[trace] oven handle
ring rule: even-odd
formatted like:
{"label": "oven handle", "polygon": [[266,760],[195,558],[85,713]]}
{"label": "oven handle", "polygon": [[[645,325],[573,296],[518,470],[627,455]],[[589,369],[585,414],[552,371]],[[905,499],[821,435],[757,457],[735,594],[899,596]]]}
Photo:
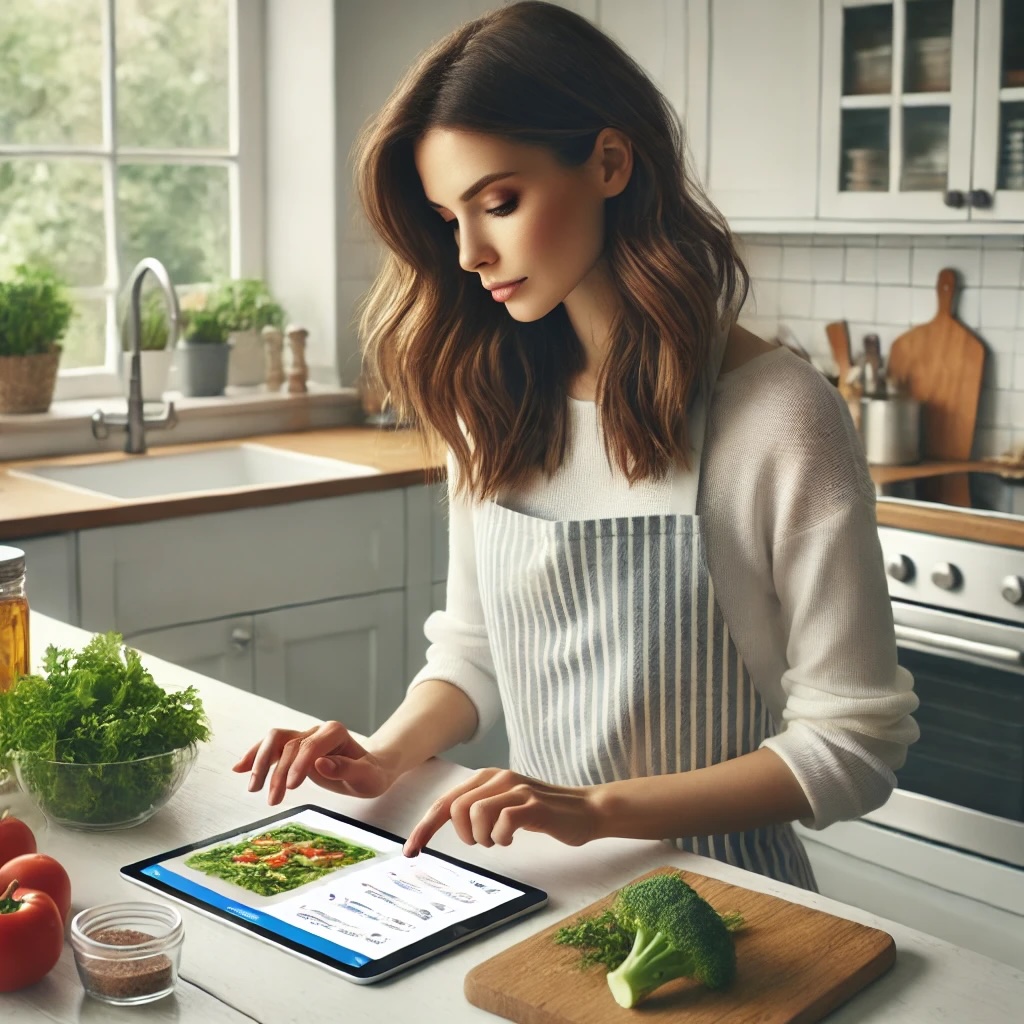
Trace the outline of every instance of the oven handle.
{"label": "oven handle", "polygon": [[925,644],[943,650],[982,657],[1001,662],[1020,665],[1024,662],[1024,654],[1019,650],[962,638],[944,635],[912,627],[897,624],[894,629],[897,641],[903,640]]}

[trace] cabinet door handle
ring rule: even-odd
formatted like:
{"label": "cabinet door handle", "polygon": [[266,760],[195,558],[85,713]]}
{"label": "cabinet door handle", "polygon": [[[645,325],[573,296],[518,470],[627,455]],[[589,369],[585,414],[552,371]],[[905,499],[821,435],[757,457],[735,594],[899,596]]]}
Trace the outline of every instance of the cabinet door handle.
{"label": "cabinet door handle", "polygon": [[966,198],[963,192],[959,190],[948,190],[944,196],[944,202],[948,207],[955,208],[962,208],[966,203]]}
{"label": "cabinet door handle", "polygon": [[971,190],[968,195],[968,202],[970,206],[976,209],[990,209],[992,206],[992,196],[987,190],[981,189],[976,190]]}
{"label": "cabinet door handle", "polygon": [[245,652],[252,640],[252,635],[250,631],[241,627],[235,627],[232,631],[230,637],[231,644],[234,651],[239,654]]}

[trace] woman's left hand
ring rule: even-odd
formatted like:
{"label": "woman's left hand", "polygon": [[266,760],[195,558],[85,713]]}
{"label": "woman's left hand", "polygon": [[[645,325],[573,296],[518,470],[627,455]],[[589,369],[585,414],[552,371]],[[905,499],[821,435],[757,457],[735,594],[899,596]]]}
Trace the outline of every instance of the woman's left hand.
{"label": "woman's left hand", "polygon": [[451,820],[457,834],[465,843],[486,846],[509,845],[516,830],[546,833],[570,846],[579,846],[599,836],[599,817],[595,799],[595,787],[556,786],[504,769],[489,768],[481,770],[437,800],[410,833],[403,850],[406,856],[416,856],[447,820]]}

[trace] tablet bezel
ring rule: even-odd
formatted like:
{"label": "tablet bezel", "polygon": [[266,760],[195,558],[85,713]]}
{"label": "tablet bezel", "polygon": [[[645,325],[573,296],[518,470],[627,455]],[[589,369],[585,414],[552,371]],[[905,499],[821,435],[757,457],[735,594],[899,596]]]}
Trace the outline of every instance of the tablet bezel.
{"label": "tablet bezel", "polygon": [[371,824],[316,804],[303,804],[283,810],[269,817],[239,826],[217,835],[139,860],[120,868],[120,875],[127,880],[156,891],[219,921],[240,929],[295,955],[337,972],[357,983],[369,983],[379,980],[544,906],[548,903],[547,893],[536,887],[428,847],[422,849],[433,857],[521,891],[522,895],[502,905],[448,927],[379,959],[357,966],[340,962],[329,955],[275,933],[255,923],[228,913],[143,872],[154,865],[267,826],[305,811],[312,811],[402,845],[405,839]]}

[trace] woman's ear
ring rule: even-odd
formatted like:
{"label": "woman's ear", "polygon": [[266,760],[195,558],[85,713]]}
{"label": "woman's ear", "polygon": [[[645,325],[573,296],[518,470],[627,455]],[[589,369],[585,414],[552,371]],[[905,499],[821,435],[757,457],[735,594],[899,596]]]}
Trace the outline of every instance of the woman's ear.
{"label": "woman's ear", "polygon": [[633,150],[631,141],[624,133],[614,128],[609,127],[601,130],[596,139],[590,162],[596,172],[599,191],[604,198],[610,198],[619,194],[626,188],[631,176],[633,165]]}

